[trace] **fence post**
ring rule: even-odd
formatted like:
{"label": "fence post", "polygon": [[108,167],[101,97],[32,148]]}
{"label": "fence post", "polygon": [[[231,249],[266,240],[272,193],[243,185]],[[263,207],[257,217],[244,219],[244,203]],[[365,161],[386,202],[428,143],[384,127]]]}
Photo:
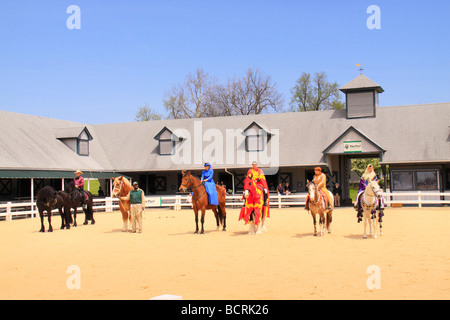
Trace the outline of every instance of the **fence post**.
{"label": "fence post", "polygon": [[181,209],[181,197],[178,193],[175,197],[175,211],[180,211]]}
{"label": "fence post", "polygon": [[419,208],[422,208],[422,198],[421,191],[418,191],[418,196]]}
{"label": "fence post", "polygon": [[7,202],[6,213],[6,221],[12,221],[12,217],[11,206],[12,202]]}
{"label": "fence post", "polygon": [[278,207],[280,210],[282,206],[281,205],[281,194],[278,194]]}
{"label": "fence post", "polygon": [[105,200],[105,212],[112,212],[112,198],[110,197],[106,197]]}

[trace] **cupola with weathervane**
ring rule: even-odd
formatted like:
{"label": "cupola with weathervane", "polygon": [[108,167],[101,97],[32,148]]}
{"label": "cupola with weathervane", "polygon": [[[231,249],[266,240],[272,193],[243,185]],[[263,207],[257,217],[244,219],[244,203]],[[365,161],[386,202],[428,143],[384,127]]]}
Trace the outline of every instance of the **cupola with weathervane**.
{"label": "cupola with weathervane", "polygon": [[365,118],[376,117],[376,107],[378,107],[378,94],[384,92],[381,86],[362,74],[362,68],[360,75],[339,89],[346,95],[346,115],[347,119],[358,118]]}

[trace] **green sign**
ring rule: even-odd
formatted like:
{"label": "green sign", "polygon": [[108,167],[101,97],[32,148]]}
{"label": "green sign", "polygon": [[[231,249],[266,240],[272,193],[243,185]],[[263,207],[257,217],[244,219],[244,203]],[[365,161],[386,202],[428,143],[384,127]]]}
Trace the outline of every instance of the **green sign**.
{"label": "green sign", "polygon": [[344,141],[344,153],[361,153],[362,151],[362,141]]}

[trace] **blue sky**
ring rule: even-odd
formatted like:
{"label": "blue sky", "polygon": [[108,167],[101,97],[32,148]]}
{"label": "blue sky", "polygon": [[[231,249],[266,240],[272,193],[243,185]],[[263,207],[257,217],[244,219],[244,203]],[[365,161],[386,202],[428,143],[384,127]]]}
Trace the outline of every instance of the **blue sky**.
{"label": "blue sky", "polygon": [[[34,1],[2,1],[0,6],[0,109],[92,124],[133,121],[138,107],[148,104],[158,112],[164,113],[163,102],[164,94],[175,85],[182,82],[187,74],[201,68],[224,84],[228,78],[243,75],[249,67],[257,68],[271,77],[284,97],[287,110],[291,89],[302,72],[326,72],[330,81],[343,85],[358,76],[357,63],[365,65],[364,74],[382,86],[385,91],[380,97],[380,106],[401,105],[450,101],[450,1],[353,0],[331,1],[295,1],[235,0],[184,1],[176,0],[156,1],[50,0]],[[68,30],[66,22],[70,15],[66,11],[71,4],[79,5],[81,12],[81,30]],[[381,30],[369,30],[365,23],[370,16],[366,11],[370,5],[378,5],[381,11]]]}

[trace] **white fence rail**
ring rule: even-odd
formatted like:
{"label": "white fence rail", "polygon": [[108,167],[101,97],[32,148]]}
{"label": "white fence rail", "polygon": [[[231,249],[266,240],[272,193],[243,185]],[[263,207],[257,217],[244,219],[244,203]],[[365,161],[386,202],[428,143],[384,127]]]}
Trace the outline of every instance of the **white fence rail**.
{"label": "white fence rail", "polygon": [[[438,205],[450,204],[450,193],[430,192],[400,192],[392,193],[388,192],[384,194],[386,206],[391,206],[395,204],[414,204],[420,207],[431,204]],[[20,202],[16,203],[8,202],[4,204],[0,203],[0,217],[6,217],[5,220],[10,221],[15,217],[29,217],[33,218],[38,216],[38,214],[35,202]],[[190,208],[191,204],[187,195],[177,195],[175,196],[166,196],[156,197],[150,196],[146,197],[146,207],[161,207],[170,208],[174,210],[181,210],[183,207]],[[280,208],[288,206],[301,206],[305,205],[306,197],[306,193],[288,195],[280,195],[272,194],[270,197],[270,204],[272,208]],[[119,199],[107,197],[105,198],[98,198],[94,199],[94,210],[97,211],[111,212],[119,209]],[[243,203],[242,195],[236,195],[234,196],[227,196],[226,205],[233,208],[240,208]],[[58,213],[58,210],[53,210],[54,213]]]}

